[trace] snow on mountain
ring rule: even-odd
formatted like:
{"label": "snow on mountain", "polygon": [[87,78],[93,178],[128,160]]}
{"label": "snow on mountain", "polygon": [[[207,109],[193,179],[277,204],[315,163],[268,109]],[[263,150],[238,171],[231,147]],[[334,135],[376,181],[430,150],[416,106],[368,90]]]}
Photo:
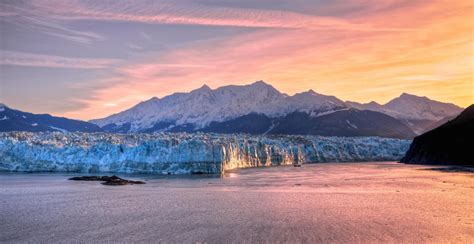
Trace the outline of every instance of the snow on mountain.
{"label": "snow on mountain", "polygon": [[408,126],[417,134],[423,133],[435,127],[442,121],[448,118],[452,118],[461,113],[462,108],[450,103],[444,103],[432,100],[426,97],[422,97],[404,93],[403,92],[400,96],[383,105],[373,102],[364,104],[355,102],[346,102],[347,105],[353,108],[360,109],[370,110],[384,113],[399,120]]}
{"label": "snow on mountain", "polygon": [[432,100],[426,97],[422,97],[403,93],[399,97],[392,100],[383,106],[394,115],[392,116],[396,118],[411,119],[416,119],[420,120],[422,119],[433,120],[437,121],[442,119],[446,117],[454,116],[462,112],[463,109],[453,104],[449,103],[444,103]]}
{"label": "snow on mountain", "polygon": [[89,121],[102,127],[110,125],[120,126],[130,124],[129,132],[136,132],[143,131],[152,127],[158,123],[167,123],[172,126],[181,125],[191,125],[198,129],[206,126],[213,122],[220,122],[246,115],[252,113],[260,113],[272,117],[282,116],[294,111],[315,112],[313,111],[326,112],[329,110],[346,107],[344,102],[332,96],[327,96],[316,93],[312,91],[301,93],[291,96],[281,93],[270,85],[262,81],[258,81],[250,85],[238,86],[234,85],[221,87],[213,90],[206,85],[189,93],[176,93],[161,99],[155,98],[142,102],[135,106],[123,112],[101,119]]}
{"label": "snow on mountain", "polygon": [[300,112],[305,112],[314,116],[318,116],[318,114],[324,113],[326,114],[337,109],[341,109],[348,108],[344,102],[333,96],[328,96],[316,93],[312,89],[306,92],[298,93],[293,96],[286,97],[280,106],[284,106],[284,114],[278,114],[281,115],[285,115],[289,113],[297,111]]}
{"label": "snow on mountain", "polygon": [[[294,112],[301,112],[306,113],[313,117],[327,116],[338,111],[343,111],[353,108],[360,110],[370,110],[388,115],[400,121],[417,134],[422,133],[433,126],[437,122],[448,117],[453,117],[463,110],[456,105],[434,101],[425,97],[420,97],[404,93],[400,96],[383,105],[373,102],[365,104],[353,102],[344,102],[333,96],[322,95],[311,90],[290,96],[280,92],[270,85],[262,81],[258,81],[252,84],[240,86],[233,85],[221,87],[214,90],[205,85],[188,93],[175,93],[160,99],[155,97],[147,101],[142,102],[127,110],[102,119],[90,120],[107,131],[123,133],[132,132],[151,132],[158,131],[191,132],[200,130],[209,131],[210,124],[237,120],[225,126],[241,127],[236,124],[239,119],[251,114],[261,114],[271,119],[253,129],[267,131],[275,118],[282,118]],[[227,131],[236,131],[232,128]],[[261,118],[254,117],[262,121]]]}
{"label": "snow on mountain", "polygon": [[392,161],[399,160],[408,148],[411,141],[376,137],[355,137],[285,136],[265,136],[229,135],[194,133],[115,134],[99,133],[68,133],[52,132],[40,133],[18,132],[0,133],[0,171],[41,172],[111,172],[173,174],[208,173],[218,174],[230,169],[238,168],[280,165],[290,165],[296,163],[373,161]]}
{"label": "snow on mountain", "polygon": [[364,104],[353,102],[346,102],[346,104],[354,108],[359,109],[371,110],[384,113],[398,119],[413,120],[427,120],[438,121],[447,117],[451,117],[461,113],[463,109],[451,103],[444,103],[432,100],[424,96],[424,97],[403,93],[400,96],[383,105],[373,102]]}

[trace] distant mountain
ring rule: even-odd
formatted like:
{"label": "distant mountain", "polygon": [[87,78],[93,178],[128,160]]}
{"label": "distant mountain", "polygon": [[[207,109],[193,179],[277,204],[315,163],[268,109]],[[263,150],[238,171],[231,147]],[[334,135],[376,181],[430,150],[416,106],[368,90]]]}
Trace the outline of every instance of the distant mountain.
{"label": "distant mountain", "polygon": [[422,97],[403,93],[398,97],[383,105],[373,102],[364,104],[353,102],[346,102],[347,105],[353,108],[376,111],[389,115],[401,121],[411,128],[415,133],[419,134],[435,127],[441,121],[456,117],[463,109],[451,103],[444,103],[432,100],[426,97]]}
{"label": "distant mountain", "polygon": [[77,131],[82,132],[96,132],[103,131],[100,127],[94,124],[82,121],[52,116],[48,114],[34,114],[12,109],[3,104],[0,104],[0,132],[11,131],[26,131],[35,132],[52,131],[73,132]]}
{"label": "distant mountain", "polygon": [[405,163],[434,164],[474,165],[474,155],[472,152],[472,145],[474,145],[474,105],[471,105],[458,116],[454,119],[444,124],[437,128],[415,138],[405,156],[401,161]]}

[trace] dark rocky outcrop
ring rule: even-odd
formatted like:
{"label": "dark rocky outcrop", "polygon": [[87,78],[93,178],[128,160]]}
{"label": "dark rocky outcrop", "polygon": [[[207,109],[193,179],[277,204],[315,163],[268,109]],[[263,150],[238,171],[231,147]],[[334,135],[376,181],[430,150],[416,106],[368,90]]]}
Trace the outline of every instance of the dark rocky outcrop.
{"label": "dark rocky outcrop", "polygon": [[406,163],[429,164],[464,165],[474,165],[474,154],[473,150],[474,140],[474,105],[471,105],[462,112],[459,116],[435,129],[416,137],[411,144],[410,148],[401,162]]}
{"label": "dark rocky outcrop", "polygon": [[139,181],[135,181],[123,179],[117,176],[113,175],[114,176],[81,176],[69,178],[69,180],[82,181],[103,181],[103,185],[120,185],[139,184],[145,184],[145,182]]}

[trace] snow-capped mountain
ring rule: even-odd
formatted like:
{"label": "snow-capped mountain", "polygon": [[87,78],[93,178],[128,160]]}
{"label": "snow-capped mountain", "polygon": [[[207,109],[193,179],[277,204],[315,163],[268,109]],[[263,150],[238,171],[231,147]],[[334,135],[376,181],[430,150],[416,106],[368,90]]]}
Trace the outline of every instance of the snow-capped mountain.
{"label": "snow-capped mountain", "polygon": [[94,124],[78,120],[66,119],[68,118],[55,117],[48,114],[34,114],[12,109],[3,104],[0,103],[0,132],[9,131],[19,131],[42,132],[49,131],[72,132],[98,132],[103,130],[100,127]]}
{"label": "snow-capped mountain", "polygon": [[353,102],[346,102],[347,105],[357,109],[371,110],[387,114],[403,122],[411,128],[418,134],[425,132],[428,129],[433,128],[433,125],[442,120],[447,118],[451,118],[461,113],[463,109],[451,103],[444,103],[432,100],[426,97],[422,97],[404,93],[398,97],[383,105],[381,105],[375,102],[364,104]]}
{"label": "snow-capped mountain", "polygon": [[[198,131],[228,133],[237,133],[241,132],[255,134],[264,133],[303,134],[353,136],[388,136],[400,138],[410,138],[432,127],[436,122],[459,113],[462,109],[454,105],[434,101],[427,98],[404,94],[384,105],[373,102],[366,104],[351,102],[344,102],[336,97],[319,94],[311,90],[290,96],[280,92],[270,85],[261,80],[249,85],[239,86],[234,85],[221,87],[214,90],[205,85],[188,93],[177,93],[161,98],[155,98],[142,102],[127,110],[102,119],[98,119],[89,121],[102,127],[105,131],[122,133],[166,131],[173,132],[194,132]],[[363,116],[360,110],[370,110],[378,113],[371,113]],[[294,121],[295,113],[303,113],[309,116],[300,116]],[[334,121],[333,125],[328,125],[325,121]],[[390,118],[377,114],[379,113],[390,116]],[[341,118],[342,123],[333,117]]]}
{"label": "snow-capped mountain", "polygon": [[212,122],[222,122],[253,113],[262,114],[271,117],[279,117],[295,111],[307,112],[316,115],[347,107],[344,102],[332,96],[326,96],[310,91],[291,96],[281,93],[270,85],[262,81],[258,81],[252,84],[241,86],[225,86],[212,90],[206,85],[189,93],[176,93],[161,99],[153,98],[137,105],[123,112],[105,118],[89,121],[102,127],[129,132],[140,132],[157,126],[162,129],[171,129],[178,126],[191,126],[195,129],[200,129],[206,127]]}
{"label": "snow-capped mountain", "polygon": [[261,80],[252,84],[240,86],[233,85],[212,89],[205,85],[188,93],[177,93],[161,98],[154,97],[127,110],[102,119],[91,120],[90,123],[45,115],[37,115],[7,108],[4,104],[0,106],[0,131],[79,131],[86,132],[103,131],[116,133],[153,132],[205,132],[228,133],[310,135],[339,136],[376,136],[398,138],[412,138],[416,135],[435,127],[442,121],[447,121],[463,110],[454,104],[443,103],[405,93],[383,105],[374,102],[363,104],[352,102],[344,102],[333,96],[322,95],[311,90],[290,96],[281,92]]}

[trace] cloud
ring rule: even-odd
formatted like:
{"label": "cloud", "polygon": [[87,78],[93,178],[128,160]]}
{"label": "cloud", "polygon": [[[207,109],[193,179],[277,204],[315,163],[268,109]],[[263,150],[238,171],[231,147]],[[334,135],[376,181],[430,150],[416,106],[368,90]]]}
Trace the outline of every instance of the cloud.
{"label": "cloud", "polygon": [[101,41],[105,39],[103,36],[91,32],[79,31],[66,27],[64,21],[52,18],[43,12],[35,10],[32,6],[27,4],[25,5],[20,2],[13,2],[16,4],[9,4],[0,2],[0,20],[26,28],[34,30],[38,30],[46,34],[58,37],[63,39],[81,44],[89,44],[95,41]]}
{"label": "cloud", "polygon": [[48,55],[28,53],[0,50],[0,64],[3,65],[28,66],[37,67],[60,68],[87,69],[97,69],[109,67],[117,63],[121,60],[113,59],[98,59],[76,58]]}
{"label": "cloud", "polygon": [[[262,79],[273,84],[277,89],[290,94],[312,88],[320,93],[336,95],[342,99],[364,102],[375,100],[382,103],[404,92],[422,95],[463,105],[472,102],[472,69],[473,65],[472,32],[472,1],[376,0],[350,0],[350,7],[343,1],[330,1],[320,6],[335,12],[344,4],[344,17],[328,17],[285,11],[219,7],[211,5],[202,6],[194,2],[172,1],[31,1],[22,11],[30,11],[45,24],[35,19],[24,19],[54,34],[96,40],[94,35],[72,33],[59,29],[68,21],[87,20],[144,23],[250,27],[251,31],[246,30],[230,36],[224,35],[186,43],[154,52],[142,52],[127,61],[111,64],[110,79],[93,88],[85,87],[94,95],[79,101],[85,106],[82,110],[71,111],[63,115],[78,118],[95,118],[121,111],[153,96],[164,96],[179,91],[189,91],[206,83],[213,88],[230,84],[244,84]],[[133,43],[159,43],[160,34],[141,32],[136,37],[140,40],[127,40],[126,44]],[[85,65],[106,67],[108,63]],[[97,84],[98,80],[91,80],[88,84]],[[35,61],[35,65],[49,62]]]}
{"label": "cloud", "polygon": [[233,8],[203,5],[190,1],[117,1],[113,0],[93,1],[69,1],[44,0],[40,1],[31,1],[28,5],[16,9],[27,13],[59,20],[91,20],[135,22],[157,24],[175,24],[221,26],[229,26],[259,28],[290,28],[320,30],[344,30],[367,31],[402,31],[413,30],[410,28],[389,28],[382,26],[374,26],[369,23],[357,23],[341,18],[325,16],[317,16],[287,11]]}

